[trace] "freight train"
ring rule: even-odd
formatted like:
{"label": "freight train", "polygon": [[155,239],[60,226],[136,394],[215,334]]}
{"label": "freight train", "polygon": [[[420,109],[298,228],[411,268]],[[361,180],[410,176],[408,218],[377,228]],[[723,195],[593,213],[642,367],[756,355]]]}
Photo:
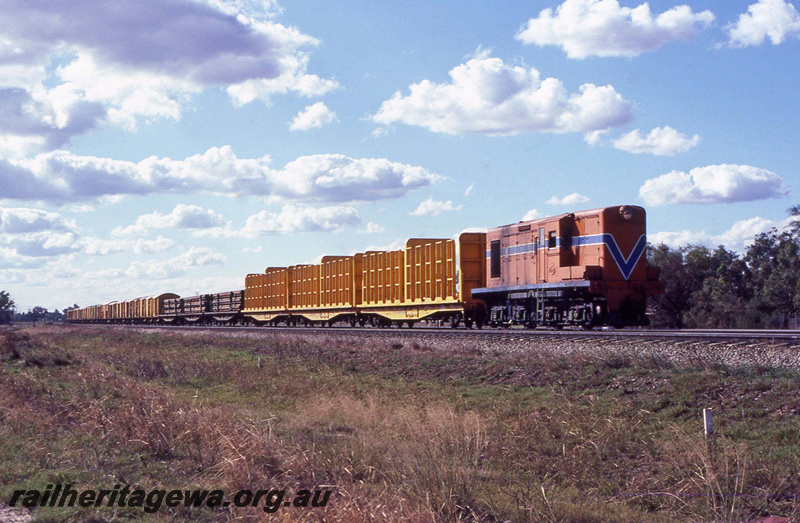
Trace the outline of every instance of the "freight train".
{"label": "freight train", "polygon": [[576,326],[587,328],[607,325],[617,327],[647,325],[646,308],[648,296],[663,292],[664,286],[658,279],[658,269],[648,265],[646,257],[646,211],[640,207],[626,205],[569,213],[497,227],[485,233],[461,233],[457,239],[409,239],[402,250],[372,251],[346,256],[324,256],[320,263],[266,268],[263,272],[246,276],[244,290],[187,297],[168,293],[67,311],[68,323],[236,325],[332,325],[339,322],[353,326],[411,326],[420,321],[470,327],[521,325],[530,328]]}

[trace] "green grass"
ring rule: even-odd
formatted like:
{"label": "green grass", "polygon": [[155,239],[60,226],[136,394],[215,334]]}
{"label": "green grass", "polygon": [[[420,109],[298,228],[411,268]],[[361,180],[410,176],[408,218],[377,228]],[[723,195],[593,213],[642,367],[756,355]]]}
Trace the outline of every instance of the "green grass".
{"label": "green grass", "polygon": [[[415,344],[380,342],[354,343],[335,337],[315,340],[276,334],[250,339],[211,333],[151,333],[109,328],[40,328],[0,333],[0,503],[8,500],[14,489],[40,488],[52,483],[71,483],[82,488],[110,488],[119,482],[151,489],[220,488],[232,493],[240,489],[286,488],[290,491],[335,484],[335,494],[325,509],[284,509],[271,517],[285,520],[630,522],[747,521],[766,515],[799,516],[800,466],[800,375],[783,369],[736,369],[720,367],[673,368],[662,361],[609,354],[603,357],[484,353],[471,349],[434,350]],[[192,519],[198,521],[256,520],[268,517],[257,509],[171,509],[148,515],[138,508],[107,509],[35,509],[36,520],[155,521]],[[704,441],[700,412],[714,407],[717,435],[709,442]]]}

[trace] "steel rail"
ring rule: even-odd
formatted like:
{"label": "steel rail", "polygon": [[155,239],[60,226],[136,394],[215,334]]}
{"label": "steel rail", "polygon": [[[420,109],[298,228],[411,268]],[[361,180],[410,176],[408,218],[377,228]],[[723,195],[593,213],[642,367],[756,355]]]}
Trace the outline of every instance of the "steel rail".
{"label": "steel rail", "polygon": [[[288,327],[284,326],[272,327],[215,326],[203,325],[174,326],[166,325],[107,325],[114,327],[130,327],[150,329],[205,329],[258,332],[295,333],[299,335],[306,334],[339,334],[358,335],[389,334],[393,335],[412,334],[425,334],[439,336],[466,336],[492,338],[512,337],[515,339],[528,338],[571,339],[579,338],[616,339],[679,340],[690,341],[759,342],[786,343],[800,345],[800,330],[757,330],[735,329],[653,329],[639,328],[619,330],[609,329],[594,330],[499,328],[470,329],[460,328],[415,326],[411,328],[388,328],[368,327],[358,328],[333,326],[329,327]],[[88,324],[68,324],[76,326]]]}

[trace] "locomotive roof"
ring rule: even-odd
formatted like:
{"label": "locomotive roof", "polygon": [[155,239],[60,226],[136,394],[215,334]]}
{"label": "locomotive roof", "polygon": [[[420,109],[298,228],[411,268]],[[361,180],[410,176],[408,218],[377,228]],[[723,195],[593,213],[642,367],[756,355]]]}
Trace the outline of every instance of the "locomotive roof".
{"label": "locomotive roof", "polygon": [[554,215],[527,220],[521,220],[518,222],[507,224],[489,229],[492,230],[501,229],[505,227],[514,226],[521,224],[534,223],[541,223],[545,222],[556,221],[566,216],[571,215],[578,216],[595,214],[599,214],[606,211],[615,210],[625,207],[640,209],[645,210],[640,206],[622,204],[624,205],[617,205],[591,209],[572,212],[567,212]]}

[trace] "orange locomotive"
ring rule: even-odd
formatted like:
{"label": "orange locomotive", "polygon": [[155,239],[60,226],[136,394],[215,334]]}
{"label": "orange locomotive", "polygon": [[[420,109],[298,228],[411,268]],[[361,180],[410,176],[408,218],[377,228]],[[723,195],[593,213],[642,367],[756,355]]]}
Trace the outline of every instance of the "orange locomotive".
{"label": "orange locomotive", "polygon": [[487,310],[486,322],[493,326],[519,324],[531,327],[546,325],[554,326],[577,325],[589,328],[600,325],[619,327],[630,325],[648,325],[645,310],[648,296],[663,292],[664,286],[658,279],[658,269],[648,266],[646,258],[646,211],[638,206],[618,206],[571,213],[494,228],[487,232],[486,247],[486,287],[473,289],[472,297],[484,300]]}

